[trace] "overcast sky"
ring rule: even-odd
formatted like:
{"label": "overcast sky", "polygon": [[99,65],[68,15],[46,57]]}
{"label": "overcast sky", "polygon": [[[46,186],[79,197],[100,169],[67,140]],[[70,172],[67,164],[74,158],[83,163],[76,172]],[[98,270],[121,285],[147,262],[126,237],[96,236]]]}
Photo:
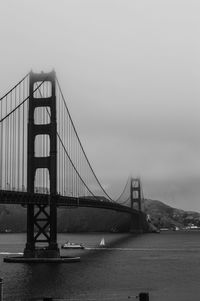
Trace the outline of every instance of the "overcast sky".
{"label": "overcast sky", "polygon": [[200,211],[200,0],[194,0],[51,0],[0,0],[0,95],[2,95],[29,71],[49,71],[55,69],[72,116],[84,148],[98,177],[109,193],[115,196],[121,191],[129,175],[138,176],[142,178],[145,197],[160,200],[179,208]]}

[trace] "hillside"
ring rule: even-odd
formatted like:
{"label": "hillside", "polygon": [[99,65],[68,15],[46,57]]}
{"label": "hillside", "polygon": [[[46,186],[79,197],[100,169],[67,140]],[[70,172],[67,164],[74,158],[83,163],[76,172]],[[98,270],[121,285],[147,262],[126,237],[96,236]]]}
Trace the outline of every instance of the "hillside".
{"label": "hillside", "polygon": [[[130,220],[130,216],[126,214],[103,209],[85,208],[80,208],[76,209],[58,209],[58,232],[84,232],[97,231],[126,232],[129,230]],[[142,206],[143,210],[149,215],[152,223],[157,227],[162,228],[184,227],[192,224],[200,227],[200,213],[181,210],[169,206],[157,200],[144,200]],[[5,232],[6,230],[11,230],[11,232],[26,232],[26,208],[19,205],[0,205],[0,232]]]}
{"label": "hillside", "polygon": [[148,199],[143,201],[143,209],[146,213],[150,215],[151,222],[157,227],[162,228],[172,228],[176,226],[181,228],[192,224],[198,226],[200,226],[200,213],[191,211],[186,211],[168,206],[162,202],[157,200],[152,200]]}

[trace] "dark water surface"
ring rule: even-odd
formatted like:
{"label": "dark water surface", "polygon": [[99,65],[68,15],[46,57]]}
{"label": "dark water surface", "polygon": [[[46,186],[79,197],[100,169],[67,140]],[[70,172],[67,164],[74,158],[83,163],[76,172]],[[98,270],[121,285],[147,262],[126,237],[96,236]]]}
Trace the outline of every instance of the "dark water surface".
{"label": "dark water surface", "polygon": [[181,301],[200,300],[200,232],[181,232],[163,232],[160,234],[147,234],[136,236],[129,234],[58,234],[59,244],[68,240],[81,243],[90,248],[97,247],[102,237],[105,238],[107,250],[62,250],[62,255],[81,255],[81,261],[76,263],[54,264],[27,264],[3,263],[3,252],[22,252],[24,248],[26,239],[24,234],[0,234],[0,276],[4,281],[4,300],[28,300],[45,297],[62,298],[65,300],[138,300],[134,297],[140,292],[149,292],[150,296],[150,301]]}

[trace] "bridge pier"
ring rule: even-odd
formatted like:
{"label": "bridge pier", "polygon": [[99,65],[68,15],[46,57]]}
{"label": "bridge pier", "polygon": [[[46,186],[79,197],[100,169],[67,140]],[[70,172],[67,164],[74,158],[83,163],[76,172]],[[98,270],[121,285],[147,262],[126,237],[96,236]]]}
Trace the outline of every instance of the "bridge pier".
{"label": "bridge pier", "polygon": [[[60,258],[60,251],[57,244],[57,235],[56,231],[57,229],[56,210],[57,208],[53,206],[39,205],[31,205],[33,204],[27,206],[27,241],[26,246],[24,250],[24,258]],[[49,245],[41,247],[37,247],[36,243],[45,243]],[[43,239],[39,239],[37,238],[43,234]],[[40,217],[43,213],[43,218]],[[43,223],[44,224],[40,224],[40,222]],[[47,229],[48,226],[50,229]],[[37,231],[34,229],[37,228]],[[49,231],[50,230],[50,234]]]}
{"label": "bridge pier", "polygon": [[135,233],[140,234],[138,233],[143,233],[142,221],[142,217],[139,211],[138,214],[131,214],[130,230],[130,233]]}

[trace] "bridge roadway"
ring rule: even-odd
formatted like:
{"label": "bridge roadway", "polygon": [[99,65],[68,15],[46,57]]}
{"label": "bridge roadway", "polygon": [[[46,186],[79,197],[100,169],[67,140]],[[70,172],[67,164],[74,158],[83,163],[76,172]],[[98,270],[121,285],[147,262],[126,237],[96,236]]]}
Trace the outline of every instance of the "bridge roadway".
{"label": "bridge roadway", "polygon": [[[137,215],[141,213],[135,209],[130,209],[132,208],[114,202],[88,197],[78,197],[80,198],[74,197],[62,196],[58,194],[58,195],[53,196],[54,202],[56,202],[57,207],[88,207],[106,209],[127,213]],[[51,200],[51,196],[47,194],[43,194],[37,193],[33,194],[26,192],[16,191],[0,190],[0,204],[18,204],[25,205],[30,204],[45,205],[49,205]]]}

